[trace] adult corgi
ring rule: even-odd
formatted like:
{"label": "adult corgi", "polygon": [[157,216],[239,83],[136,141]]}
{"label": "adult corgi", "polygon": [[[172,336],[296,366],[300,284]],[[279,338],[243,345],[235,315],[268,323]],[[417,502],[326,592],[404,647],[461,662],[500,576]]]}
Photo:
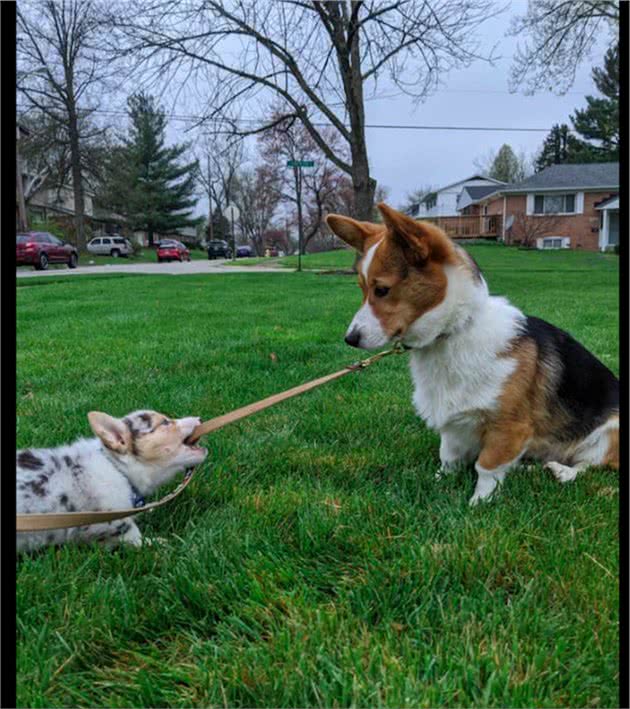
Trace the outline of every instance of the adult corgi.
{"label": "adult corgi", "polygon": [[378,205],[384,224],[371,224],[331,213],[326,221],[335,234],[363,254],[357,268],[364,302],[351,322],[344,339],[350,345],[371,350],[399,340],[410,349],[410,367],[415,389],[412,402],[425,423],[440,434],[440,476],[460,464],[474,463],[478,477],[471,505],[489,497],[505,476],[523,457],[541,460],[562,483],[574,480],[578,472],[591,465],[619,466],[619,383],[614,374],[569,334],[536,317],[527,316],[502,297],[490,296],[486,282],[473,258],[433,224],[416,221],[382,203]]}

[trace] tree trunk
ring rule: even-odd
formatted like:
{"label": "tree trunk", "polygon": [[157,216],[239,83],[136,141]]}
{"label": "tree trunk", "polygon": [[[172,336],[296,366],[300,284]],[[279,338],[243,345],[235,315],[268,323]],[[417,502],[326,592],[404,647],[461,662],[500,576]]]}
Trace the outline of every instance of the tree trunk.
{"label": "tree trunk", "polygon": [[71,167],[73,187],[74,205],[74,218],[77,246],[80,250],[84,250],[86,246],[84,223],[84,193],[81,166],[81,159],[78,128],[78,121],[76,113],[73,106],[69,106],[69,122],[68,127],[69,131],[71,159]]}
{"label": "tree trunk", "polygon": [[[359,41],[361,31],[356,27],[350,26],[349,30],[352,34],[350,49],[349,63],[347,67],[348,74],[344,81],[346,93],[348,113],[350,121],[351,131],[352,179],[355,200],[354,209],[354,216],[358,219],[364,221],[371,221],[374,203],[374,197],[376,186],[376,181],[370,177],[367,147],[365,136],[365,117],[363,87],[363,81],[361,75],[361,61]],[[348,21],[344,4],[342,10]]]}
{"label": "tree trunk", "polygon": [[19,231],[28,231],[28,223],[26,211],[24,193],[22,171],[22,167],[19,150],[20,138],[20,130],[18,125],[17,129],[16,152],[16,182],[19,216]]}
{"label": "tree trunk", "polygon": [[148,235],[148,245],[149,247],[153,247],[154,243],[154,231],[152,227],[149,227],[147,231]]}

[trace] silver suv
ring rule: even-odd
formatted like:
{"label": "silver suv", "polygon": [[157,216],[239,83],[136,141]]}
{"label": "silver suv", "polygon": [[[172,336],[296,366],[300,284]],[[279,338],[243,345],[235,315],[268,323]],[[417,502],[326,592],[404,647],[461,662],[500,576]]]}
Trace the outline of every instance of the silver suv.
{"label": "silver suv", "polygon": [[93,238],[87,245],[87,250],[91,253],[97,255],[109,255],[113,257],[126,256],[130,255],[134,251],[131,243],[126,238],[115,236],[101,237]]}

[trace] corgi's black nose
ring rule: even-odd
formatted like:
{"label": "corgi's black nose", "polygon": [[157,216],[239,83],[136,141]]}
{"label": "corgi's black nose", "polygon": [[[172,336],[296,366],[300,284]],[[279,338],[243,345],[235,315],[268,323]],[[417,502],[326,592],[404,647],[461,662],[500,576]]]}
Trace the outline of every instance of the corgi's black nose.
{"label": "corgi's black nose", "polygon": [[355,328],[345,336],[345,342],[349,345],[355,347],[359,347],[361,336],[359,330]]}

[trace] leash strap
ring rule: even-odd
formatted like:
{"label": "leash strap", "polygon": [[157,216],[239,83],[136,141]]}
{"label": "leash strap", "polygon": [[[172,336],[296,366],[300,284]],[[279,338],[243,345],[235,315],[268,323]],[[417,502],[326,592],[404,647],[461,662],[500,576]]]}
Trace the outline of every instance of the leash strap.
{"label": "leash strap", "polygon": [[405,352],[404,346],[396,344],[392,349],[378,353],[373,356],[350,365],[336,372],[319,378],[235,410],[227,414],[203,422],[197,426],[187,440],[188,443],[194,443],[203,436],[239,420],[250,416],[267,408],[294,397],[353,372],[366,368],[375,362],[387,356],[394,354],[400,354]]}
{"label": "leash strap", "polygon": [[168,494],[158,501],[125,510],[57,513],[43,513],[21,514],[16,515],[16,532],[31,532],[82,526],[113,521],[135,515],[141,512],[146,512],[162,506],[177,497],[188,485],[193,478],[194,468],[188,468],[185,473],[183,480],[174,491]]}
{"label": "leash strap", "polygon": [[[126,510],[82,512],[27,514],[16,515],[16,531],[21,533],[82,526],[113,521],[155,509],[169,502],[182,493],[193,478],[194,468],[189,468],[185,473],[184,479],[176,489],[158,501]],[[198,425],[187,439],[187,444],[193,444],[203,436],[244,418],[353,372],[365,369],[378,360],[393,354],[401,354],[405,352],[404,346],[397,343],[394,347],[348,366],[343,369],[242,407],[226,414],[213,418]]]}

